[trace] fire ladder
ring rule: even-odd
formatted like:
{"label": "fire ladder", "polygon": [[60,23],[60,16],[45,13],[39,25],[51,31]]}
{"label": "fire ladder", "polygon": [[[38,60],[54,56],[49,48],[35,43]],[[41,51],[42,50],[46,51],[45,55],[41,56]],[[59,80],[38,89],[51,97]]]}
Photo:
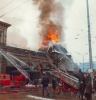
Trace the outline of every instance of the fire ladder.
{"label": "fire ladder", "polygon": [[[50,64],[56,69],[50,72],[50,73],[56,77],[61,79],[60,80],[62,84],[64,83],[68,84],[66,85],[72,88],[72,90],[70,91],[76,93],[77,91],[79,81],[78,78],[75,77],[65,72],[63,72],[58,68],[54,65],[50,57],[46,54],[47,58],[48,58],[50,63]],[[62,88],[62,90],[63,90],[63,89]]]}
{"label": "fire ladder", "polygon": [[16,62],[16,60],[24,64],[28,66],[27,64],[25,64],[25,63],[14,56],[0,48],[0,54],[4,56],[13,66],[17,68],[18,71],[28,79],[29,79],[30,82],[32,82],[31,78],[30,80],[30,76],[27,71],[22,68],[20,64]]}

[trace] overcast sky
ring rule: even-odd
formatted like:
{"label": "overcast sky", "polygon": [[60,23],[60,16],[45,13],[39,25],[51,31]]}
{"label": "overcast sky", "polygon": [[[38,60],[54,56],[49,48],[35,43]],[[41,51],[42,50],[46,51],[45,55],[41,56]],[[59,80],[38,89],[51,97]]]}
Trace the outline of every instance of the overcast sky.
{"label": "overcast sky", "polygon": [[[0,0],[0,16],[2,16],[0,19],[12,25],[8,28],[7,39],[7,44],[13,46],[15,46],[23,48],[29,48],[33,50],[38,49],[38,45],[40,41],[39,32],[38,17],[40,13],[37,6],[32,3],[32,0]],[[89,55],[85,53],[87,53],[89,52],[88,43],[88,38],[87,23],[86,0],[58,0],[63,4],[64,10],[64,14],[63,31],[65,35],[63,36],[65,37],[63,41],[64,46],[66,47],[68,51],[72,56],[75,62],[78,63],[83,61],[83,57],[84,57],[84,61],[88,61],[89,59]],[[96,55],[96,32],[96,27],[95,29],[96,23],[95,15],[96,11],[96,0],[89,0],[90,14],[91,30],[92,48],[92,53],[93,57],[95,57]],[[92,58],[95,62],[96,60],[96,58]],[[78,52],[79,54],[75,53]],[[79,55],[80,54],[82,55]]]}

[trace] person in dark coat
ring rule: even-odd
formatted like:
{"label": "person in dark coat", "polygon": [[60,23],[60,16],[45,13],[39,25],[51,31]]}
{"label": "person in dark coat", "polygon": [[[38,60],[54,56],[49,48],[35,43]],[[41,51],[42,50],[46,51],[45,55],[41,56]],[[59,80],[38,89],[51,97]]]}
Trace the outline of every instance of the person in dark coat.
{"label": "person in dark coat", "polygon": [[43,75],[42,82],[41,82],[43,86],[42,87],[42,95],[44,95],[44,91],[48,92],[47,93],[47,96],[49,96],[48,86],[49,82],[49,80],[45,72],[43,72]]}
{"label": "person in dark coat", "polygon": [[52,86],[55,94],[56,85],[57,87],[57,82],[55,78],[52,78]]}
{"label": "person in dark coat", "polygon": [[85,92],[85,96],[87,100],[92,100],[92,79],[89,73],[87,73],[86,76],[86,85]]}
{"label": "person in dark coat", "polygon": [[94,94],[96,99],[96,78],[94,78],[94,82],[93,86],[95,94],[94,92]]}
{"label": "person in dark coat", "polygon": [[80,99],[81,97],[81,100],[83,100],[84,93],[85,89],[85,83],[86,85],[85,78],[84,73],[83,73],[80,71],[78,79],[79,79],[79,80],[78,93]]}

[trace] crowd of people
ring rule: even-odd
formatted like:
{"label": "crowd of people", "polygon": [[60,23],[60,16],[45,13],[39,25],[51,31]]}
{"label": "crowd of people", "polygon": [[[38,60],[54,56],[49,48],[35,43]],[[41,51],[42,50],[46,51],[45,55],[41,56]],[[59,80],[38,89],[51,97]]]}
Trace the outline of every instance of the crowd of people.
{"label": "crowd of people", "polygon": [[[78,89],[78,93],[77,94],[80,100],[84,100],[86,97],[86,100],[92,100],[92,79],[90,74],[88,73],[82,73],[80,70],[78,78],[79,80]],[[44,91],[48,92],[47,93],[47,96],[49,96],[48,86],[49,82],[49,80],[45,72],[44,71],[42,78],[42,95],[44,95]],[[57,83],[55,78],[52,78],[52,85],[54,93],[55,95],[55,91],[56,89]],[[95,93],[96,91],[96,79],[94,79],[94,84],[93,87]],[[96,92],[95,95],[96,97]]]}
{"label": "crowd of people", "polygon": [[80,71],[80,74],[78,78],[79,80],[78,91],[78,95],[81,100],[85,99],[84,98],[84,95],[87,100],[92,100],[92,79],[89,73],[87,73],[85,74]]}
{"label": "crowd of people", "polygon": [[[95,97],[96,99],[96,80],[94,77],[92,80],[91,74],[87,72],[88,73],[84,73],[80,72],[80,74],[78,78],[79,80],[78,93],[79,98],[81,98],[81,100],[85,100],[83,99],[86,98],[86,100],[92,100],[92,94],[94,91]],[[92,82],[93,82],[93,83],[92,84]]]}

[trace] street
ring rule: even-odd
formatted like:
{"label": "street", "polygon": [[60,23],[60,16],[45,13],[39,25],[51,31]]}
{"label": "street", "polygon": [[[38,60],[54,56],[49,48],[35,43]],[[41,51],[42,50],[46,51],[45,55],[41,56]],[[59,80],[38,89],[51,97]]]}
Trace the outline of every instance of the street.
{"label": "street", "polygon": [[[42,96],[42,91],[41,87],[38,88],[20,88],[22,89],[18,88],[13,89],[15,88],[13,88],[9,89],[11,88],[5,89],[0,89],[0,100],[78,100],[79,98],[75,95],[71,93],[65,93],[61,92],[61,94],[57,95],[56,93],[55,95],[51,87],[49,90],[49,94],[50,92],[49,98],[46,93],[44,94],[46,95]],[[94,100],[95,100],[94,96],[93,99]]]}

